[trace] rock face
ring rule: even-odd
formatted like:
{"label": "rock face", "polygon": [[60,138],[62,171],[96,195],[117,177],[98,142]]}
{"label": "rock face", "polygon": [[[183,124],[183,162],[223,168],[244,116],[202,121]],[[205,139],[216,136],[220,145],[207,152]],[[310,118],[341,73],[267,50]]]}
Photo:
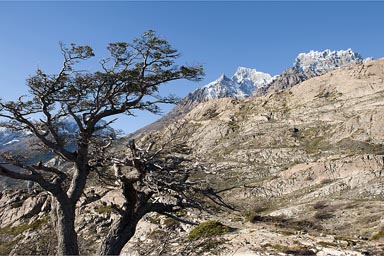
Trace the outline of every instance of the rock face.
{"label": "rock face", "polygon": [[335,51],[327,50],[321,52],[317,51],[311,51],[308,53],[300,53],[297,57],[292,67],[286,70],[280,75],[275,78],[272,82],[265,86],[256,90],[254,95],[258,96],[287,88],[314,77],[322,75],[340,68],[355,64],[362,64],[364,61],[360,54],[354,52],[350,49],[346,50]]}
{"label": "rock face", "polygon": [[48,210],[47,205],[47,199],[48,197],[46,193],[39,194],[38,196],[33,196],[30,194],[15,192],[17,193],[5,193],[1,195],[0,202],[0,218],[1,222],[0,224],[0,228],[5,228],[5,227],[19,223],[25,219],[28,219],[35,216],[35,215],[42,214]]}

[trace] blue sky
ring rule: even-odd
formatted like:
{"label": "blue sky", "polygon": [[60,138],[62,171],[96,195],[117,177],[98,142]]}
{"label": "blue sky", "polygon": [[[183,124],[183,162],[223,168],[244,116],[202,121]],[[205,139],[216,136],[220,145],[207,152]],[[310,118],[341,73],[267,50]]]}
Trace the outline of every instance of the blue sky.
{"label": "blue sky", "polygon": [[[223,73],[231,76],[238,66],[244,66],[275,75],[290,67],[299,53],[314,50],[330,49],[334,50],[351,48],[366,57],[380,58],[384,56],[384,17],[382,13],[384,9],[384,2],[316,2],[310,1],[288,2],[227,2],[214,1],[202,2],[161,2],[104,2],[100,1],[70,2],[0,2],[0,79],[1,99],[14,99],[19,95],[27,93],[25,81],[38,67],[52,73],[58,72],[62,60],[59,48],[59,42],[91,45],[95,50],[96,58],[106,57],[106,47],[109,42],[122,41],[129,41],[149,29],[155,30],[181,52],[180,64],[203,64],[206,74],[204,81],[197,83],[182,81],[162,86],[162,94],[173,93],[181,97],[218,77]],[[121,117],[116,126],[127,132],[131,132],[155,120],[158,116],[141,113],[135,118]]]}

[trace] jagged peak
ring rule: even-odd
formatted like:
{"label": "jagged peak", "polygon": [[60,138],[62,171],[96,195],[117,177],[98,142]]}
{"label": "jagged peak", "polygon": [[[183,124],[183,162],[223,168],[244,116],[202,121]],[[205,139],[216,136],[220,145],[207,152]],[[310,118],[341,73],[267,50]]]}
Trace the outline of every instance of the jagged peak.
{"label": "jagged peak", "polygon": [[217,79],[212,82],[209,83],[203,86],[202,88],[207,88],[218,85],[219,84],[221,84],[226,83],[224,84],[230,83],[233,81],[229,78],[223,73],[217,78]]}
{"label": "jagged peak", "polygon": [[228,78],[223,72],[218,79],[215,81],[229,80],[230,80],[229,76]]}
{"label": "jagged peak", "polygon": [[246,67],[240,66],[239,66],[236,71],[235,74],[242,73],[246,73],[259,72],[255,69]]}
{"label": "jagged peak", "polygon": [[321,68],[333,69],[347,65],[351,63],[359,63],[363,61],[363,59],[359,53],[355,52],[350,48],[346,50],[333,50],[327,49],[323,51],[318,51],[312,50],[307,53],[300,53],[296,58],[293,67],[298,70],[311,70],[316,71],[316,69]]}
{"label": "jagged peak", "polygon": [[333,50],[327,49],[322,51],[312,50],[306,53],[303,52],[298,54],[297,59],[296,57],[295,63],[305,58],[317,59],[321,59],[326,58],[330,56],[350,56],[353,58],[361,58],[361,56],[359,53],[355,52],[350,48],[346,50]]}
{"label": "jagged peak", "polygon": [[254,85],[261,86],[268,82],[272,81],[272,76],[269,74],[262,72],[258,71],[255,69],[239,66],[241,67],[238,67],[235,73],[232,77],[233,81],[239,84],[241,84],[245,82],[252,82]]}

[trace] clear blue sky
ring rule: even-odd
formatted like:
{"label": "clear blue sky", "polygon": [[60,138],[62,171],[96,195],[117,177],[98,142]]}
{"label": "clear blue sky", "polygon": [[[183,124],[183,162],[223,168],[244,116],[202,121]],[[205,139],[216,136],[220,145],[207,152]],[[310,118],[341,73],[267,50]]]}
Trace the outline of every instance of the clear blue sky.
{"label": "clear blue sky", "polygon": [[[120,2],[29,2],[0,2],[0,77],[1,99],[15,99],[18,95],[26,93],[25,79],[39,67],[51,73],[58,72],[62,60],[59,48],[59,42],[92,45],[98,58],[106,57],[106,47],[109,42],[120,41],[129,41],[149,29],[155,30],[164,37],[177,49],[182,53],[179,64],[203,64],[206,74],[204,81],[196,83],[182,81],[163,86],[162,93],[167,94],[171,91],[181,97],[201,86],[215,79],[223,73],[231,76],[238,66],[244,66],[275,75],[290,67],[298,53],[313,50],[330,49],[334,50],[351,48],[366,57],[382,58],[384,50],[384,2],[303,2],[218,2],[175,2]],[[155,120],[157,116],[140,113],[136,118],[121,117],[116,126],[127,132],[131,132]]]}

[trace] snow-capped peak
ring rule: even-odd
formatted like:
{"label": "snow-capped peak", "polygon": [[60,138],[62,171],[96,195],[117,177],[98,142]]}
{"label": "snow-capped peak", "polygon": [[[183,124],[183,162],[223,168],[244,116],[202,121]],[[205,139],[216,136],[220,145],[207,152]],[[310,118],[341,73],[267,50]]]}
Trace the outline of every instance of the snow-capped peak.
{"label": "snow-capped peak", "polygon": [[326,71],[334,70],[334,69],[348,65],[352,63],[361,63],[363,60],[360,54],[356,53],[351,49],[334,51],[328,49],[320,52],[311,50],[309,53],[300,53],[295,60],[294,64],[294,68],[299,71],[311,71],[317,73],[323,73]]}
{"label": "snow-capped peak", "polygon": [[229,78],[223,73],[219,78],[214,81],[207,84],[202,87],[203,88],[209,88],[213,86],[217,86],[219,84],[221,85],[232,84],[233,81]]}
{"label": "snow-capped peak", "polygon": [[244,67],[239,67],[233,76],[230,78],[223,74],[218,78],[214,81],[207,84],[191,93],[188,97],[194,101],[200,102],[210,100],[215,98],[232,97],[243,98],[252,95],[253,91],[259,87],[261,87],[272,81],[272,77],[268,74],[260,72],[255,69],[248,68]]}
{"label": "snow-capped peak", "polygon": [[247,93],[253,93],[250,91],[252,91],[259,87],[262,87],[272,81],[272,78],[270,74],[265,73],[258,71],[255,69],[248,68],[244,67],[238,67],[237,71],[235,73],[232,77],[233,81],[238,84],[242,87],[247,87]]}

